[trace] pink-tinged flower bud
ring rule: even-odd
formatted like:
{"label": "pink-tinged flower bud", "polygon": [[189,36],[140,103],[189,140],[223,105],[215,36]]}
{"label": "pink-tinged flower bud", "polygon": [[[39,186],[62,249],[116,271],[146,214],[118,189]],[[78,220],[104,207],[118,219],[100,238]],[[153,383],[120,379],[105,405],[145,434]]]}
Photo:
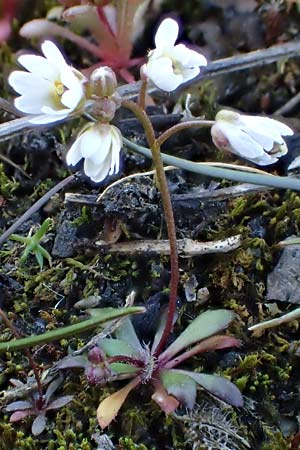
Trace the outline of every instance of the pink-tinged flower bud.
{"label": "pink-tinged flower bud", "polygon": [[109,378],[112,374],[112,372],[106,360],[105,354],[99,347],[95,346],[89,351],[88,355],[88,359],[90,364],[85,368],[85,374],[89,382],[93,385],[104,383],[106,383]]}
{"label": "pink-tinged flower bud", "polygon": [[88,356],[88,360],[93,364],[101,364],[104,360],[105,362],[105,354],[102,349],[101,349],[97,346],[95,346],[89,351]]}
{"label": "pink-tinged flower bud", "polygon": [[93,71],[90,77],[90,85],[92,94],[100,98],[105,97],[109,97],[114,94],[116,90],[118,85],[116,76],[113,70],[107,66],[97,68]]}
{"label": "pink-tinged flower bud", "polygon": [[263,166],[275,163],[282,156],[286,154],[288,150],[285,142],[281,136],[292,135],[293,131],[286,125],[276,120],[265,117],[244,115],[232,111],[222,110],[216,116],[215,123],[211,129],[212,139],[217,148],[231,152],[256,164]]}

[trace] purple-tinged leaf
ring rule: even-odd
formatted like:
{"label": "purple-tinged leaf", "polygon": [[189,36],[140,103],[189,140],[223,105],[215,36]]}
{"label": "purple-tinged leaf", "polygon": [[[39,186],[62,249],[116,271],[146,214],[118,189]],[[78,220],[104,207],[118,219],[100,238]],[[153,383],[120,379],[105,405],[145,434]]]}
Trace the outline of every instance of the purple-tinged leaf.
{"label": "purple-tinged leaf", "polygon": [[159,376],[162,382],[162,383],[168,394],[174,396],[182,404],[191,410],[194,406],[196,398],[196,385],[195,381],[186,375],[177,372],[173,370],[159,370]]}
{"label": "purple-tinged leaf", "polygon": [[73,400],[73,395],[67,395],[58,398],[50,403],[47,407],[47,411],[48,410],[58,409],[64,406]]}
{"label": "purple-tinged leaf", "polygon": [[32,409],[28,409],[28,410],[19,411],[15,411],[10,417],[10,422],[15,423],[13,422],[17,422],[25,418],[34,414],[34,412]]}
{"label": "purple-tinged leaf", "polygon": [[174,397],[168,394],[159,380],[155,380],[152,384],[154,385],[155,389],[155,391],[151,398],[155,401],[166,414],[168,414],[174,411],[179,405],[179,401]]}
{"label": "purple-tinged leaf", "polygon": [[241,345],[239,341],[235,338],[229,336],[221,335],[217,335],[206,339],[197,345],[193,347],[189,350],[169,361],[163,366],[168,369],[175,367],[187,359],[197,354],[209,351],[212,351]]}
{"label": "purple-tinged leaf", "polygon": [[161,361],[167,362],[182,350],[191,345],[197,342],[207,338],[226,328],[229,324],[236,316],[234,312],[227,310],[221,309],[219,310],[207,311],[201,314],[188,325],[188,326],[170,346],[159,356],[158,360]]}
{"label": "purple-tinged leaf", "polygon": [[197,383],[206,390],[215,396],[229,404],[234,406],[239,407],[243,406],[243,398],[241,393],[237,387],[231,382],[225,378],[220,376],[198,373],[183,370],[179,370],[173,369],[190,377]]}
{"label": "purple-tinged leaf", "polygon": [[13,411],[31,409],[32,407],[32,403],[29,401],[16,401],[9,404],[5,407],[5,411],[9,412]]}
{"label": "purple-tinged leaf", "polygon": [[45,399],[45,403],[47,404],[54,393],[62,383],[63,379],[62,380],[62,376],[55,378],[49,385],[47,389],[44,397]]}
{"label": "purple-tinged leaf", "polygon": [[39,414],[34,420],[32,424],[31,430],[33,435],[36,436],[42,433],[44,430],[46,426],[46,422],[47,420],[45,415],[43,414]]}
{"label": "purple-tinged leaf", "polygon": [[57,368],[59,369],[78,368],[84,368],[88,365],[88,360],[86,355],[79,355],[75,356],[68,356],[64,358],[59,362],[58,361]]}

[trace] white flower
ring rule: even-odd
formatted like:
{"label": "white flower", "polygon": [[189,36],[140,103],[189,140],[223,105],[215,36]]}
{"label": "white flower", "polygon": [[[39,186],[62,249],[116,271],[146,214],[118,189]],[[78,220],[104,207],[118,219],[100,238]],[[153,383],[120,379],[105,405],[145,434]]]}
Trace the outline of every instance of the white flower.
{"label": "white flower", "polygon": [[117,173],[119,170],[119,155],[122,145],[122,137],[120,131],[115,126],[105,123],[88,123],[83,129],[74,143],[71,147],[67,154],[66,159],[67,164],[74,166],[82,159],[84,159],[84,164],[83,168],[85,173],[93,182],[98,183],[105,179],[107,175],[111,175]]}
{"label": "white flower", "polygon": [[85,77],[78,71],[67,64],[62,54],[53,42],[49,41],[45,41],[41,46],[44,57],[36,55],[22,55],[18,58],[18,62],[29,72],[21,71],[16,71],[12,72],[8,79],[9,83],[21,96],[15,99],[15,105],[18,110],[27,114],[40,115],[29,120],[32,123],[38,124],[55,122],[64,118],[80,106],[84,99],[84,87]]}
{"label": "white flower", "polygon": [[188,48],[183,44],[174,45],[178,36],[179,28],[177,22],[170,18],[166,18],[160,25],[155,36],[155,42],[156,48],[149,53],[148,61],[143,67],[144,74],[159,88],[168,92],[175,90],[181,84],[195,77],[199,74],[200,70],[199,66],[207,66],[207,59],[201,54]]}
{"label": "white flower", "polygon": [[264,166],[275,163],[279,158],[287,153],[287,145],[281,136],[292,135],[293,131],[286,125],[276,120],[265,117],[244,115],[232,111],[222,110],[216,116],[216,121],[211,129],[212,139],[217,148],[229,151],[256,164]]}

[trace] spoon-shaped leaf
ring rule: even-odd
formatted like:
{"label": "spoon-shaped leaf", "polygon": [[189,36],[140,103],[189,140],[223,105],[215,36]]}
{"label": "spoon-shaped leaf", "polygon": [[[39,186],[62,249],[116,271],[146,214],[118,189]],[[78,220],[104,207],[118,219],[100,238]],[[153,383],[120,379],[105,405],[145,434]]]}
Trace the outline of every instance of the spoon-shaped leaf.
{"label": "spoon-shaped leaf", "polygon": [[237,387],[231,382],[225,378],[220,376],[200,373],[196,373],[188,371],[174,369],[172,370],[190,377],[197,383],[202,387],[209,392],[227,403],[240,408],[243,404],[243,398],[241,393]]}
{"label": "spoon-shaped leaf", "polygon": [[188,325],[188,326],[180,335],[158,358],[160,362],[164,361],[165,362],[169,360],[185,348],[210,336],[226,328],[228,325],[236,316],[234,312],[228,310],[220,309],[221,310],[207,311],[201,314]]}
{"label": "spoon-shaped leaf", "polygon": [[179,373],[175,370],[162,370],[159,372],[159,376],[162,382],[162,383],[168,394],[174,396],[182,404],[188,408],[192,409],[195,403],[196,397],[196,384],[194,380],[190,377],[182,373]]}

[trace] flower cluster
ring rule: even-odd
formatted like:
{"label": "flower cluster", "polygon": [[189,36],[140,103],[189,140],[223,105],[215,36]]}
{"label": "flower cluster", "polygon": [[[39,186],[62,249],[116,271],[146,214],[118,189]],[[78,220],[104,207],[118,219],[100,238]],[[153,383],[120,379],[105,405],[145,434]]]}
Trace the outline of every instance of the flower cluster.
{"label": "flower cluster", "polygon": [[[83,160],[83,171],[90,180],[96,183],[102,182],[108,176],[118,173],[122,138],[120,131],[109,123],[113,118],[122,101],[117,91],[118,86],[116,77],[111,67],[101,67],[93,71],[88,79],[80,72],[68,64],[59,50],[53,42],[45,41],[42,45],[43,56],[33,55],[21,55],[17,60],[27,71],[13,71],[9,77],[9,83],[20,96],[15,99],[15,107],[29,116],[29,122],[36,124],[44,124],[56,122],[74,114],[84,113],[87,105],[97,118],[96,123],[88,123],[79,133],[77,138],[67,153],[66,160],[68,165],[75,166]],[[253,117],[229,111],[220,111],[211,130],[213,142],[220,149],[229,151],[259,165],[267,165],[275,162],[288,151],[282,136],[290,135],[294,132],[285,125],[275,120],[263,117]],[[155,36],[155,49],[149,52],[147,63],[142,67],[142,74],[159,88],[169,92],[176,89],[183,83],[194,78],[199,74],[201,66],[207,65],[207,60],[203,55],[181,44],[175,45],[179,31],[178,22],[168,17],[160,25]]]}
{"label": "flower cluster", "polygon": [[116,110],[120,105],[120,98],[116,92],[117,82],[114,72],[108,67],[97,68],[91,75],[88,81],[83,74],[67,64],[62,54],[53,42],[46,41],[41,45],[44,56],[32,55],[21,55],[17,61],[28,71],[13,71],[9,77],[9,83],[20,96],[15,99],[15,106],[22,112],[30,115],[29,122],[35,124],[45,124],[59,121],[77,112],[84,112],[87,103],[93,101],[93,111],[97,112],[101,120],[94,123],[89,123],[80,131],[76,140],[67,153],[66,160],[68,165],[74,166],[84,159],[83,169],[86,176],[96,183],[103,181],[106,177],[119,172],[119,156],[122,145],[122,137],[120,131],[108,123],[114,116]]}

